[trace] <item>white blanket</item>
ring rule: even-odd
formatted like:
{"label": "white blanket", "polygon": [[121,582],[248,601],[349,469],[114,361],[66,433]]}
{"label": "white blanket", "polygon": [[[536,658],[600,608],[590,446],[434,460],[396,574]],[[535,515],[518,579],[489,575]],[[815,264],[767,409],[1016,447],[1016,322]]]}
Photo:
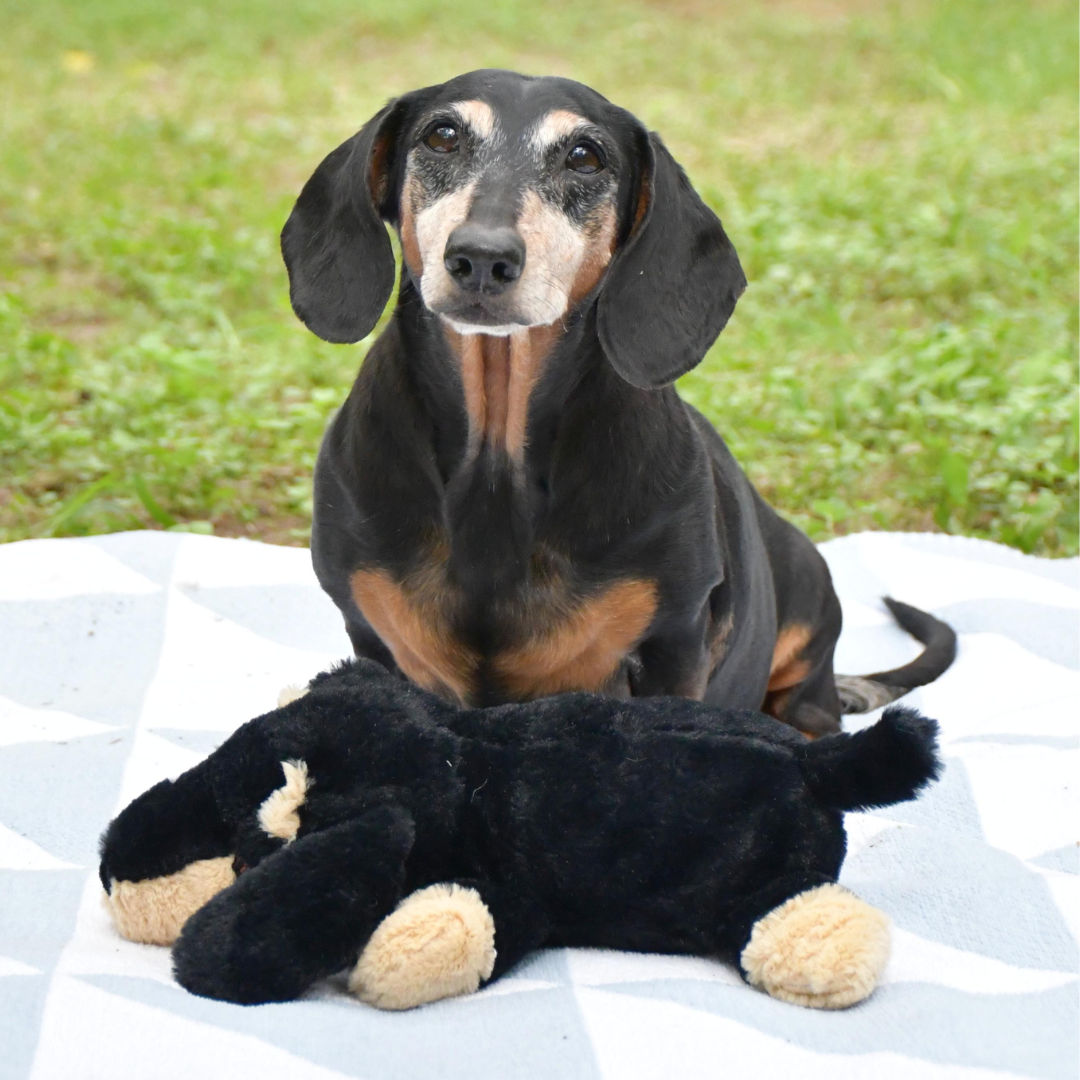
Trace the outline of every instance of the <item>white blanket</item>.
{"label": "white blanket", "polygon": [[96,872],[96,841],[107,820],[148,785],[189,768],[243,721],[272,707],[281,686],[303,681],[350,651],[338,612],[317,588],[306,551],[192,535],[134,533],[74,540],[37,540],[0,548],[0,1077],[41,1080],[202,1080],[262,1078],[400,1080],[607,1080],[790,1077],[802,1080],[1029,1077],[1063,1080],[1077,1076],[1077,760],[1080,743],[1077,561],[1040,561],[988,543],[933,536],[862,534],[823,545],[845,610],[837,670],[858,674],[904,663],[918,647],[893,624],[877,598],[886,593],[937,613],[960,631],[959,659],[945,677],[906,700],[943,724],[944,778],[920,801],[877,813],[848,815],[850,849],[841,880],[894,919],[894,954],[883,984],[866,1003],[842,1013],[819,1013],[780,1003],[742,984],[732,970],[705,960],[584,950],[540,951],[484,993],[400,1014],[380,1013],[353,1000],[333,981],[296,1003],[245,1008],[193,997],[172,982],[167,950],[122,942],[106,919]]}

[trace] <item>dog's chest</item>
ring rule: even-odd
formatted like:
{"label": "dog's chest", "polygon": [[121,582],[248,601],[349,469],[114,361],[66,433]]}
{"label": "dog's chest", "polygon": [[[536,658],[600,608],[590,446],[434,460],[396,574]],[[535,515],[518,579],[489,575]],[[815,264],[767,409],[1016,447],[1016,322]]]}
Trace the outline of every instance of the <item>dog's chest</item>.
{"label": "dog's chest", "polygon": [[568,690],[606,690],[620,673],[623,661],[645,634],[655,615],[658,597],[655,581],[639,578],[619,578],[587,591],[575,588],[547,559],[535,558],[527,579],[479,611],[449,578],[445,555],[436,554],[399,581],[383,569],[359,569],[350,576],[351,593],[362,614],[394,656],[402,672],[419,685],[466,703],[496,700],[523,700]]}

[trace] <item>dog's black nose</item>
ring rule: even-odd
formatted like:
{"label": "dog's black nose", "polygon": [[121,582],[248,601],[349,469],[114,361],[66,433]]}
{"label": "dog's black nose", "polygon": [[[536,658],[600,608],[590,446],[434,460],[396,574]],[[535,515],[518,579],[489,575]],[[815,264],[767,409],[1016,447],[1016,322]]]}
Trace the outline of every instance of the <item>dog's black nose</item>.
{"label": "dog's black nose", "polygon": [[501,292],[520,277],[524,267],[526,252],[524,242],[515,230],[509,227],[493,227],[467,222],[453,230],[449,237],[444,254],[444,265],[451,276],[463,290],[492,294]]}

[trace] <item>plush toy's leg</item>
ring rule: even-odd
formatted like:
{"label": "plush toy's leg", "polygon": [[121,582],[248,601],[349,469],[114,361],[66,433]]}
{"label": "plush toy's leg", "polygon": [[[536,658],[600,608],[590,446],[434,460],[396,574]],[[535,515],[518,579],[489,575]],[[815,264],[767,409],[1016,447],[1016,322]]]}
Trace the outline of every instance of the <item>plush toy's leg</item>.
{"label": "plush toy's leg", "polygon": [[831,882],[820,884],[794,895],[757,920],[740,955],[740,965],[749,982],[783,1001],[815,1008],[841,1009],[861,1001],[873,991],[891,951],[888,917],[838,884]]}
{"label": "plush toy's leg", "polygon": [[234,879],[231,839],[200,768],[195,768],[174,781],[162,781],[132,802],[110,825],[102,839],[100,873],[108,907],[120,934],[131,941],[170,945],[189,916]]}
{"label": "plush toy's leg", "polygon": [[174,948],[174,971],[179,983],[195,994],[245,1004],[290,1000],[304,992],[313,982],[350,965],[379,923],[400,899],[406,860],[413,843],[413,819],[403,810],[387,806],[373,809],[358,819],[301,838],[275,852],[196,912],[187,922]]}
{"label": "plush toy's leg", "polygon": [[440,999],[476,991],[481,980],[490,976],[495,960],[495,924],[489,910],[475,890],[451,883],[433,885],[410,894],[382,921],[366,945],[349,978],[349,988],[367,1003],[383,1009],[407,1009]]}
{"label": "plush toy's leg", "polygon": [[496,978],[542,943],[548,932],[547,921],[531,899],[507,888],[472,879],[430,886],[410,894],[376,929],[349,978],[350,989],[368,1003],[383,1009],[406,1009],[452,996],[474,992],[482,982]]}

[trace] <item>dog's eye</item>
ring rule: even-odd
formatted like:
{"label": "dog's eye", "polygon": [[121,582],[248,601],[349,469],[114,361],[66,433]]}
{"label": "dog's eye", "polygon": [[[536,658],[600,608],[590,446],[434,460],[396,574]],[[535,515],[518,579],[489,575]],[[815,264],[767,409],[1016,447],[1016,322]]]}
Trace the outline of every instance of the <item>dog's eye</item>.
{"label": "dog's eye", "polygon": [[589,174],[599,172],[604,166],[598,150],[591,144],[586,141],[575,145],[569,152],[566,159],[566,168],[579,173]]}
{"label": "dog's eye", "polygon": [[423,142],[430,149],[438,153],[451,153],[457,150],[460,142],[460,135],[456,128],[447,123],[439,123],[424,137]]}

